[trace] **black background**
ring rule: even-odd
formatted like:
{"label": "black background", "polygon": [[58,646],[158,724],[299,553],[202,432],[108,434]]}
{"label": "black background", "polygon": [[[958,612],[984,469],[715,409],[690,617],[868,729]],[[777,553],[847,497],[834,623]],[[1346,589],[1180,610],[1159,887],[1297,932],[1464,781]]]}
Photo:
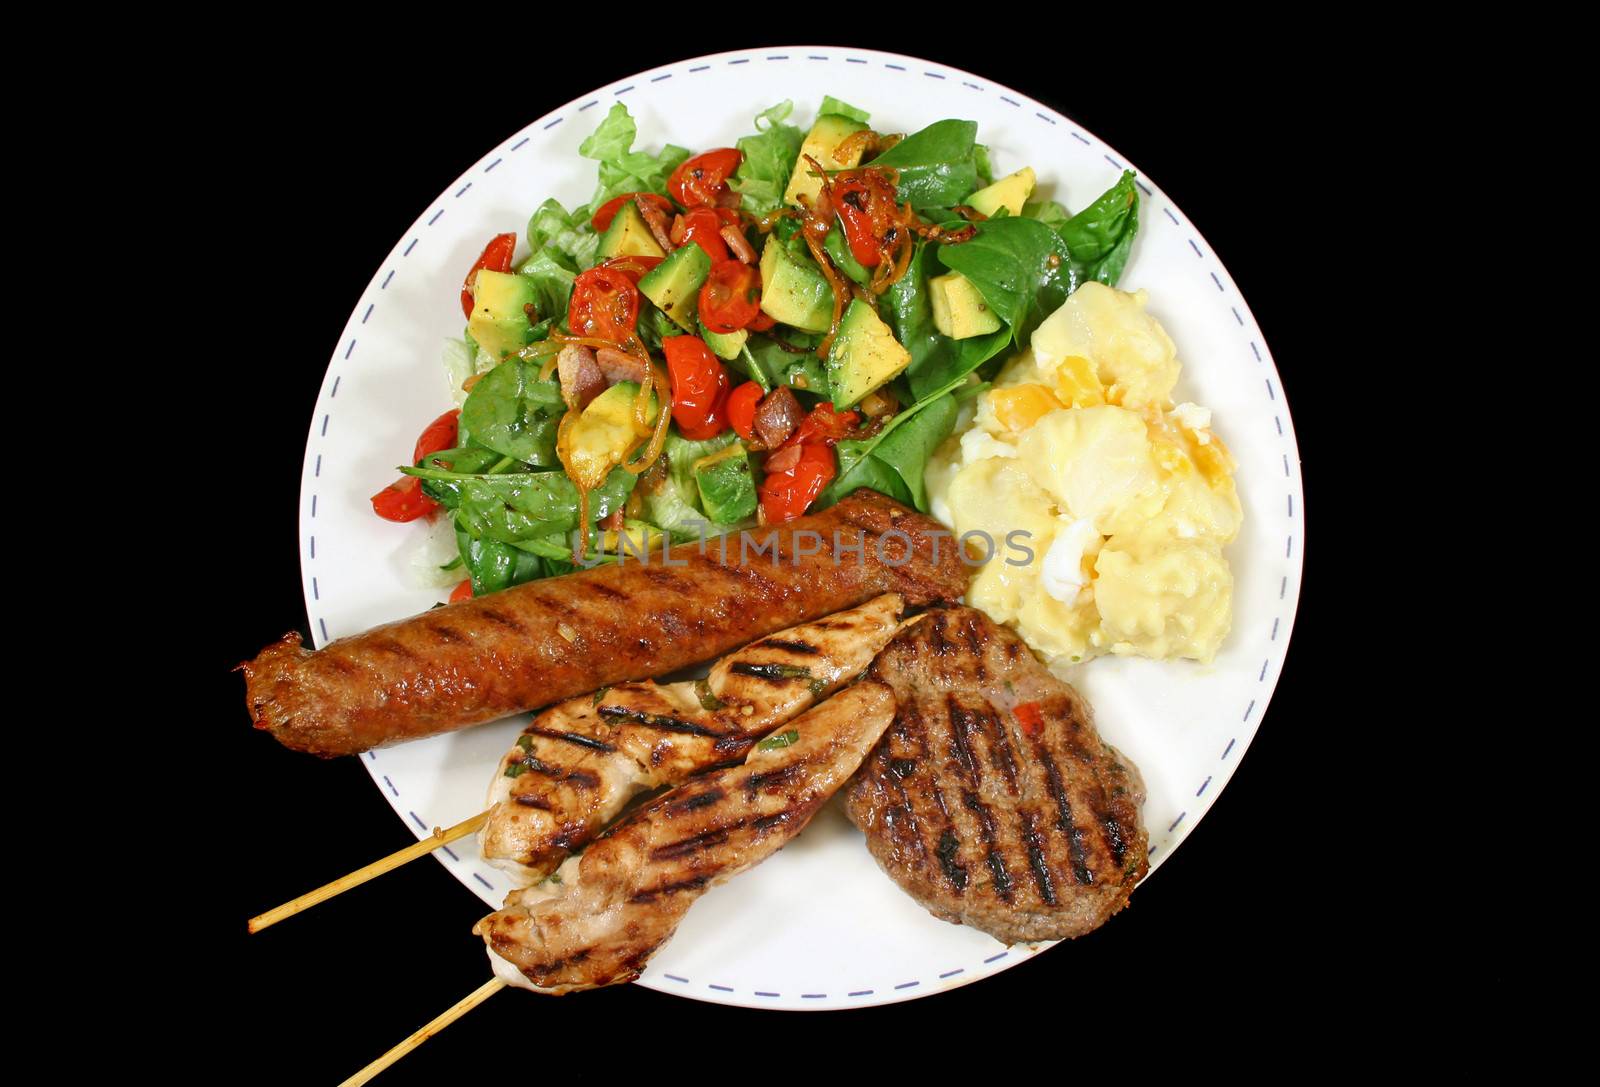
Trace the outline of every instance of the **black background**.
{"label": "black background", "polygon": [[[1337,881],[1326,874],[1328,744],[1314,738],[1327,719],[1335,635],[1328,630],[1326,563],[1340,473],[1329,465],[1329,341],[1320,244],[1306,241],[1348,156],[1337,151],[1355,123],[1327,105],[1322,74],[1303,62],[1210,48],[1201,62],[1174,40],[1119,64],[1117,79],[1098,77],[1087,47],[1013,41],[1005,53],[851,35],[851,44],[903,49],[1001,81],[1056,107],[1121,151],[1167,191],[1210,241],[1247,296],[1273,350],[1299,430],[1313,532],[1299,619],[1276,697],[1234,779],[1190,838],[1106,928],[984,982],[891,1008],[801,1016],[715,1007],[630,986],[555,1000],[503,993],[390,1071],[381,1082],[397,1085],[495,1074],[496,1061],[514,1056],[539,1075],[557,1073],[578,1045],[617,1071],[644,1070],[691,1039],[748,1054],[824,1043],[854,1036],[887,1057],[932,1045],[944,1031],[1072,1023],[1089,1055],[1132,1061],[1176,1026],[1197,1046],[1223,1043],[1241,1021],[1296,1019],[1318,1006],[1327,974],[1343,969],[1330,918]],[[485,907],[433,861],[418,862],[255,937],[245,937],[244,918],[412,841],[354,759],[324,762],[289,752],[249,728],[234,665],[289,628],[305,631],[296,535],[300,455],[328,355],[374,268],[408,223],[475,159],[531,120],[591,87],[695,53],[753,45],[754,40],[704,35],[626,51],[549,48],[507,81],[495,56],[450,45],[446,38],[397,70],[394,45],[354,34],[313,52],[301,45],[266,51],[229,73],[246,140],[225,135],[218,216],[249,223],[258,292],[247,361],[266,370],[228,437],[255,467],[247,500],[219,501],[233,569],[250,570],[248,591],[217,605],[218,621],[198,643],[204,686],[191,700],[226,740],[227,801],[203,820],[218,837],[206,871],[222,874],[222,893],[208,895],[184,932],[188,950],[214,969],[213,995],[194,1004],[246,1082],[332,1082],[354,1070],[487,978],[481,943],[467,932]]]}

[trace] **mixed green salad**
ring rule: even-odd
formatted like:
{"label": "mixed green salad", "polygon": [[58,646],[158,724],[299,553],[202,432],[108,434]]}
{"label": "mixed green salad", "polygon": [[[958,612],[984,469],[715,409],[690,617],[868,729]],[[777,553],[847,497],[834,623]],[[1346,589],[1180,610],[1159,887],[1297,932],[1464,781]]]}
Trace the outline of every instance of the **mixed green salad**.
{"label": "mixed green salad", "polygon": [[1027,166],[996,180],[974,121],[941,120],[906,136],[878,133],[867,112],[829,97],[808,131],[793,123],[789,101],[762,112],[738,145],[693,155],[686,149],[636,150],[637,125],[617,103],[578,152],[598,163],[598,185],[590,204],[571,209],[547,199],[527,223],[525,257],[517,233],[497,234],[468,273],[459,299],[468,325],[445,359],[459,404],[425,429],[401,480],[373,497],[375,512],[388,519],[448,518],[460,554],[446,567],[463,577],[451,599],[486,593],[700,535],[790,520],[866,486],[926,511],[924,469],[930,454],[952,432],[961,403],[1084,281],[1117,283],[1137,231],[1139,200],[1131,171],[1078,214],[1034,196],[1035,172]]}

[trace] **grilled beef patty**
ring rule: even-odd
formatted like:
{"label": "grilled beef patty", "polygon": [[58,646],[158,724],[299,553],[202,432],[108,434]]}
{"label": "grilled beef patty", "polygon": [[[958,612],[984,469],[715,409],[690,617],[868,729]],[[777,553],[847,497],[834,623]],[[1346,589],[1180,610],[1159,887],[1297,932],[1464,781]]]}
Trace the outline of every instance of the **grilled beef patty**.
{"label": "grilled beef patty", "polygon": [[1147,871],[1147,836],[1139,814],[1146,793],[1137,769],[1096,734],[1089,707],[1072,687],[1051,675],[1016,635],[973,608],[937,609],[890,641],[867,675],[892,688],[899,706],[893,723],[848,789],[848,815],[865,832],[872,855],[898,885],[937,917],[989,933],[1007,944],[1074,937],[1092,930],[1125,905],[1134,886]]}

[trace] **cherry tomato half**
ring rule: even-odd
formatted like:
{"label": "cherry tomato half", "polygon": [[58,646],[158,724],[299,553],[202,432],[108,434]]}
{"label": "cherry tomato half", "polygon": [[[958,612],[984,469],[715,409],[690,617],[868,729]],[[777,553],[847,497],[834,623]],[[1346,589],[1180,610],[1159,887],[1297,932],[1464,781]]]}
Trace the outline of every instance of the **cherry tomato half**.
{"label": "cherry tomato half", "polygon": [[382,518],[394,522],[409,522],[425,515],[438,508],[438,504],[422,492],[420,478],[406,476],[374,495],[371,500],[375,513]]}
{"label": "cherry tomato half", "polygon": [[679,227],[672,232],[672,241],[680,246],[692,243],[700,245],[714,264],[727,260],[730,256],[727,245],[719,232],[724,224],[716,209],[701,207],[692,209],[680,217]]}
{"label": "cherry tomato half", "polygon": [[830,401],[821,401],[808,413],[784,445],[807,444],[832,445],[850,434],[859,425],[860,417],[856,411],[837,412]]}
{"label": "cherry tomato half", "polygon": [[714,264],[700,291],[698,305],[700,319],[708,330],[721,334],[732,333],[749,325],[759,313],[761,280],[757,268],[734,259],[727,259]]}
{"label": "cherry tomato half", "polygon": [[460,409],[454,409],[439,416],[423,430],[414,447],[413,463],[420,465],[423,459],[430,454],[455,447],[457,443]]}
{"label": "cherry tomato half", "polygon": [[469,578],[461,582],[454,588],[449,597],[449,602],[454,603],[473,598],[472,582]]}
{"label": "cherry tomato half", "polygon": [[691,158],[680,164],[670,177],[667,187],[670,195],[685,209],[700,206],[713,207],[728,190],[726,179],[733,174],[742,161],[742,152],[732,148],[720,148]]}
{"label": "cherry tomato half", "polygon": [[692,336],[673,336],[662,341],[672,388],[672,415],[683,437],[693,440],[703,440],[713,437],[726,428],[727,422],[724,410],[729,381],[725,368],[700,338]]}
{"label": "cherry tomato half", "polygon": [[639,308],[639,293],[633,278],[620,268],[601,265],[585,271],[576,278],[568,312],[568,324],[574,334],[622,342],[632,335],[637,323]]}
{"label": "cherry tomato half", "polygon": [[760,489],[760,501],[766,524],[780,524],[800,517],[834,477],[836,473],[834,454],[825,444],[802,444],[799,462],[786,472],[770,472],[764,477]]}
{"label": "cherry tomato half", "polygon": [[504,273],[510,271],[517,238],[516,233],[504,233],[493,237],[465,277],[460,298],[464,316],[471,319],[474,300],[473,290],[479,271],[485,269]]}
{"label": "cherry tomato half", "polygon": [[754,422],[755,412],[764,394],[762,389],[756,382],[750,381],[742,384],[732,390],[727,399],[724,410],[730,424],[740,437],[746,441],[755,441]]}
{"label": "cherry tomato half", "polygon": [[866,184],[857,178],[837,180],[833,186],[834,202],[852,254],[863,267],[875,268],[881,260],[880,242],[875,234],[871,218],[866,208],[872,193]]}
{"label": "cherry tomato half", "polygon": [[631,192],[619,195],[602,205],[592,218],[592,224],[597,232],[603,232],[609,228],[623,204],[632,202],[637,196],[656,206],[666,215],[672,215],[674,208],[666,198],[658,194],[645,192]]}
{"label": "cherry tomato half", "polygon": [[775,326],[776,320],[764,311],[759,311],[756,317],[750,323],[747,327],[751,330],[759,332],[768,330]]}

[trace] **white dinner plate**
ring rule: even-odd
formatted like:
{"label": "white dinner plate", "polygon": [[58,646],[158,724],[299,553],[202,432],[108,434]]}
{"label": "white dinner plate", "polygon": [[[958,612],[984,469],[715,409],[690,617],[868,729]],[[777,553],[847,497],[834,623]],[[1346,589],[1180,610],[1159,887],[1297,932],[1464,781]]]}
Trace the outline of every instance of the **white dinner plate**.
{"label": "white dinner plate", "polygon": [[[422,525],[398,526],[374,517],[368,497],[391,481],[422,427],[452,404],[440,355],[445,339],[460,336],[459,282],[492,233],[523,230],[533,208],[552,195],[569,208],[590,200],[596,167],[576,151],[614,102],[625,102],[639,125],[639,146],[654,151],[668,141],[695,150],[732,145],[760,110],[788,97],[804,127],[828,93],[869,111],[877,128],[909,132],[946,117],[976,120],[998,176],[1031,164],[1039,177],[1039,194],[1079,210],[1135,165],[1059,112],[983,77],[906,56],[834,47],[788,47],[716,54],[649,70],[576,98],[490,149],[411,223],[370,280],[332,354],[312,421],[303,472],[300,531],[305,600],[316,645],[425,610],[445,594],[407,587],[401,557]],[[1281,670],[1301,588],[1304,506],[1294,430],[1272,358],[1248,306],[1207,242],[1152,179],[1140,173],[1141,225],[1121,287],[1149,290],[1149,309],[1175,340],[1184,371],[1175,397],[1213,408],[1216,430],[1236,455],[1244,529],[1226,553],[1236,578],[1233,629],[1212,665],[1103,657],[1078,668],[1077,684],[1093,705],[1101,734],[1135,761],[1146,783],[1152,872],[1183,842],[1220,794],[1259,725]],[[916,998],[992,975],[1051,946],[1007,948],[982,932],[933,919],[878,869],[836,798],[801,836],[764,865],[704,895],[638,982],[653,989],[725,1004],[802,1009],[853,1007]],[[379,792],[418,837],[481,811],[490,777],[525,716],[362,755]],[[493,908],[511,887],[467,839],[434,854],[448,871]],[[462,955],[483,955],[473,938],[462,937]]]}

